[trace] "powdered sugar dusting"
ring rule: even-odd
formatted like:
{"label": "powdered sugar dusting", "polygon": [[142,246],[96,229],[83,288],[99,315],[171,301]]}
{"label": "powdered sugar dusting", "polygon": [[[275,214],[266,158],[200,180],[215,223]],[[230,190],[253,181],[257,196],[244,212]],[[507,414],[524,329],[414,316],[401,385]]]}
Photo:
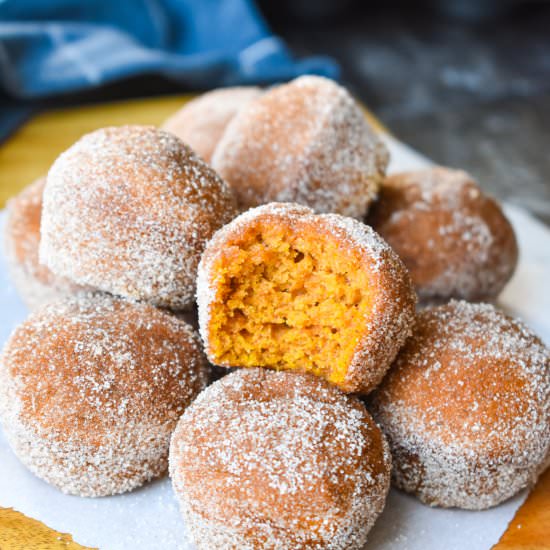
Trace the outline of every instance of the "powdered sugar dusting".
{"label": "powdered sugar dusting", "polygon": [[388,161],[388,153],[368,124],[360,108],[347,91],[330,80],[315,76],[304,76],[266,92],[239,112],[229,124],[212,157],[212,165],[234,189],[240,205],[244,208],[273,201],[305,203],[319,212],[334,212],[358,218],[362,217],[377,191],[379,180],[383,177]]}
{"label": "powdered sugar dusting", "polygon": [[418,495],[420,499],[432,505],[480,509],[496,505],[534,482],[550,456],[550,352],[538,338],[522,323],[512,319],[488,304],[472,304],[452,301],[448,305],[425,310],[420,313],[414,334],[400,353],[390,372],[372,398],[371,409],[389,439],[394,458],[394,480],[399,487]]}
{"label": "powdered sugar dusting", "polygon": [[390,457],[386,442],[360,402],[343,394],[323,381],[307,375],[254,369],[247,369],[234,372],[215,383],[201,394],[180,420],[172,439],[170,455],[170,472],[185,520],[199,549],[264,548],[360,549],[373,523],[382,509],[389,486]]}
{"label": "powdered sugar dusting", "polygon": [[181,309],[189,307],[193,300],[197,265],[205,243],[215,230],[233,217],[236,212],[232,193],[212,169],[175,136],[152,127],[124,126],[102,129],[85,136],[59,157],[50,170],[44,194],[44,205],[41,229],[40,259],[55,273],[66,276],[79,283],[88,284],[105,291],[135,299],[144,299],[157,305]]}
{"label": "powdered sugar dusting", "polygon": [[409,269],[420,297],[425,301],[436,301],[456,297],[470,300],[491,299],[497,296],[513,273],[517,260],[517,246],[512,228],[496,202],[489,197],[485,196],[469,175],[464,172],[441,167],[435,167],[422,170],[393,174],[383,184],[378,202],[370,212],[368,221],[390,244],[402,258]]}
{"label": "powdered sugar dusting", "polygon": [[197,303],[199,310],[199,324],[206,351],[209,356],[210,312],[216,303],[219,279],[214,267],[217,257],[225,248],[228,242],[238,246],[239,238],[246,233],[247,229],[262,224],[284,224],[298,232],[302,231],[303,224],[314,224],[320,228],[320,234],[315,238],[335,237],[343,250],[357,250],[362,258],[362,263],[358,268],[367,270],[372,274],[374,302],[366,315],[364,335],[357,344],[356,351],[349,366],[345,385],[353,391],[367,392],[378,384],[403,343],[410,333],[413,322],[416,299],[408,274],[401,261],[392,250],[374,230],[358,221],[335,214],[316,215],[311,208],[291,203],[271,203],[247,211],[216,232],[206,248],[199,265],[197,283]]}
{"label": "powdered sugar dusting", "polygon": [[128,491],[166,472],[169,438],[182,411],[207,384],[208,372],[197,335],[187,324],[149,305],[134,304],[105,296],[95,295],[53,303],[38,310],[13,332],[3,352],[0,371],[0,416],[6,437],[18,457],[37,475],[65,492],[85,496],[98,496]]}
{"label": "powdered sugar dusting", "polygon": [[227,125],[234,116],[252,100],[261,95],[261,88],[251,87],[233,87],[217,89],[203,94],[187,103],[183,107],[164,122],[162,128],[174,134],[191,147],[200,157],[209,163],[216,146],[222,136]]}
{"label": "powdered sugar dusting", "polygon": [[81,292],[85,292],[90,289],[75,284],[63,277],[56,276],[45,266],[39,264],[40,220],[42,205],[42,196],[46,178],[40,178],[28,186],[18,195],[9,200],[6,207],[7,215],[6,223],[4,227],[4,237],[5,253],[11,278],[21,297],[29,308],[33,309],[45,303]]}

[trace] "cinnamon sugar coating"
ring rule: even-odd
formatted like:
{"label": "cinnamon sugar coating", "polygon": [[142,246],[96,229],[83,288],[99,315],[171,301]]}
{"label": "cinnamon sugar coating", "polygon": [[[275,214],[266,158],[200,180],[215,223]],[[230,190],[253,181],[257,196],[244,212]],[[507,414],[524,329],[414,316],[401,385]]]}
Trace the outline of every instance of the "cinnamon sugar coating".
{"label": "cinnamon sugar coating", "polygon": [[209,242],[201,259],[197,282],[197,299],[200,329],[208,358],[214,364],[227,367],[248,367],[261,366],[275,369],[307,371],[326,379],[346,392],[367,393],[378,384],[409,334],[413,322],[416,297],[403,264],[385,242],[370,228],[354,219],[332,214],[317,215],[310,208],[290,203],[272,203],[249,210],[218,231]]}
{"label": "cinnamon sugar coating", "polygon": [[361,219],[376,194],[379,182],[383,178],[388,161],[388,153],[369,125],[360,107],[345,89],[329,79],[315,76],[304,76],[270,90],[251,102],[231,120],[212,157],[212,165],[235,191],[240,206],[244,209],[273,201],[305,204],[320,212],[333,212]]}
{"label": "cinnamon sugar coating", "polygon": [[436,167],[415,171],[392,174],[382,184],[378,199],[369,212],[367,221],[395,250],[408,268],[420,299],[425,302],[441,302],[453,298],[462,298],[472,301],[490,301],[496,298],[511,277],[517,264],[518,250],[513,228],[494,199],[485,195],[469,175],[462,171],[441,167]]}
{"label": "cinnamon sugar coating", "polygon": [[187,103],[163,123],[162,128],[178,137],[187,144],[202,158],[207,162],[211,161],[212,155],[228,124],[238,111],[245,107],[250,101],[261,95],[261,88],[251,87],[233,87],[217,89],[203,94]]}
{"label": "cinnamon sugar coating", "polygon": [[6,438],[16,455],[34,474],[66,493],[83,496],[103,496],[129,491],[156,477],[164,475],[167,471],[169,439],[180,415],[207,383],[208,373],[197,334],[184,322],[147,304],[135,304],[103,295],[67,299],[47,305],[36,311],[13,332],[2,353],[0,365],[0,417]]}
{"label": "cinnamon sugar coating", "polygon": [[7,263],[11,279],[21,297],[29,309],[34,309],[45,303],[78,293],[85,292],[91,289],[73,283],[66,278],[54,275],[47,267],[39,263],[40,221],[42,209],[42,197],[46,179],[40,178],[28,186],[16,196],[9,200],[6,207],[7,216],[4,231],[4,240]]}
{"label": "cinnamon sugar coating", "polygon": [[304,549],[359,550],[364,544],[368,533],[383,508],[389,485],[391,459],[386,441],[360,401],[345,395],[324,381],[310,375],[254,369],[241,369],[216,382],[206,389],[184,413],[173,435],[170,450],[170,474],[184,519],[197,548],[206,550],[299,548]]}
{"label": "cinnamon sugar coating", "polygon": [[88,284],[110,293],[174,309],[188,309],[193,301],[197,265],[205,243],[216,229],[236,215],[234,199],[230,190],[209,166],[193,153],[190,148],[173,135],[152,127],[134,126],[103,128],[84,136],[58,158],[49,171],[45,190],[41,231],[40,258],[54,273],[65,276],[80,284]]}
{"label": "cinnamon sugar coating", "polygon": [[424,502],[433,506],[482,509],[497,505],[535,482],[550,457],[550,351],[524,324],[504,314],[491,305],[452,301],[448,304],[420,312],[413,336],[409,339],[382,383],[371,395],[369,408],[389,440],[394,461],[393,480],[397,487],[416,495]]}

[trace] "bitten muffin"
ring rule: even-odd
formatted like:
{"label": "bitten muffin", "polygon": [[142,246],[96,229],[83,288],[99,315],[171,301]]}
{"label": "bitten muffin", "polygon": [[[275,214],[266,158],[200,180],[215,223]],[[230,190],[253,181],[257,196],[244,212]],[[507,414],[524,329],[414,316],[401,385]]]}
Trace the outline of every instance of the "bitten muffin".
{"label": "bitten muffin", "polygon": [[187,103],[179,110],[165,121],[161,128],[174,134],[187,144],[202,158],[207,162],[211,161],[212,155],[228,124],[235,115],[252,100],[260,96],[262,92],[260,88],[249,86],[251,87],[233,87],[218,89],[203,94]]}
{"label": "bitten muffin", "polygon": [[63,277],[55,276],[46,266],[39,264],[40,221],[42,209],[42,196],[46,178],[40,178],[28,186],[16,196],[8,201],[6,209],[6,220],[4,228],[4,240],[7,263],[11,280],[22,299],[29,309],[35,309],[43,304],[68,296],[92,290],[91,288],[78,285]]}
{"label": "bitten muffin", "polygon": [[87,284],[110,293],[174,309],[190,308],[194,297],[196,272],[200,256],[206,242],[216,229],[233,218],[236,213],[234,198],[230,190],[209,166],[191,151],[189,147],[172,134],[151,127],[124,126],[100,129],[84,136],[58,158],[49,171],[45,188],[41,229],[40,260],[54,272],[81,284]]}
{"label": "bitten muffin", "polygon": [[387,241],[403,260],[409,271],[420,299],[427,304],[446,301],[452,298],[463,298],[470,301],[490,301],[496,298],[511,277],[517,264],[518,250],[513,229],[497,202],[483,193],[470,176],[464,172],[441,167],[394,174],[386,179],[382,185],[378,199],[371,209],[367,221]]}
{"label": "bitten muffin", "polygon": [[207,383],[208,372],[198,336],[186,323],[147,304],[135,304],[103,295],[73,298],[47,305],[36,311],[13,332],[2,353],[0,365],[0,417],[6,438],[16,455],[34,474],[66,493],[83,496],[105,496],[131,490],[167,472],[170,435],[183,411]]}
{"label": "bitten muffin", "polygon": [[368,533],[383,508],[389,487],[391,459],[384,437],[359,400],[345,395],[322,380],[309,375],[254,369],[241,369],[223,378],[206,389],[184,413],[173,435],[170,450],[170,475],[187,527],[197,547],[206,550],[299,548],[304,549],[358,550],[363,547]]}
{"label": "bitten muffin", "polygon": [[304,76],[266,92],[251,102],[232,119],[218,144],[212,157],[212,165],[235,191],[240,207],[244,209],[273,201],[294,202],[307,205],[319,212],[333,212],[361,219],[375,195],[388,163],[388,153],[369,125],[360,107],[346,90],[331,80],[315,76]]}
{"label": "bitten muffin", "polygon": [[417,496],[425,503],[434,506],[482,509],[497,505],[533,483],[548,461],[550,449],[550,353],[540,340],[524,325],[487,304],[474,304],[453,301],[446,305],[424,310],[419,314],[416,328],[379,388],[373,392],[369,408],[389,440],[394,461],[393,480],[398,487]]}
{"label": "bitten muffin", "polygon": [[413,322],[416,298],[406,269],[391,248],[370,228],[354,219],[332,214],[317,215],[308,207],[286,203],[274,203],[249,210],[218,231],[207,245],[200,264],[197,283],[197,298],[200,330],[209,359],[214,364],[227,367],[267,367],[275,369],[307,371],[325,378],[345,391],[366,393],[379,383],[410,331]]}

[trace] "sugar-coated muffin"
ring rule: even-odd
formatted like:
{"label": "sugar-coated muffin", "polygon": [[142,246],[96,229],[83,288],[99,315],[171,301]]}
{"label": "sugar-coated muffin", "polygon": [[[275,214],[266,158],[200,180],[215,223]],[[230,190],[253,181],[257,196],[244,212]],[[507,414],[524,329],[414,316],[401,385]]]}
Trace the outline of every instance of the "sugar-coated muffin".
{"label": "sugar-coated muffin", "polygon": [[200,329],[208,358],[214,364],[227,367],[263,367],[307,371],[325,378],[345,391],[366,393],[378,384],[410,332],[414,317],[416,299],[407,271],[395,253],[371,228],[354,219],[334,214],[316,214],[308,207],[287,203],[272,203],[249,210],[218,231],[209,242],[201,259],[197,282],[197,299]]}
{"label": "sugar-coated muffin", "polygon": [[379,182],[383,178],[388,161],[388,152],[369,125],[360,107],[345,89],[329,79],[315,76],[304,76],[265,92],[237,113],[228,125],[212,156],[212,165],[235,191],[239,205],[243,209],[274,201],[304,203],[319,212],[333,212],[361,219],[376,194]]}
{"label": "sugar-coated muffin", "polygon": [[92,289],[70,282],[67,278],[54,275],[47,267],[39,263],[40,221],[42,209],[42,197],[45,184],[45,178],[40,178],[22,190],[19,194],[8,201],[6,208],[6,220],[4,228],[4,240],[7,263],[11,280],[22,299],[29,309],[35,309],[43,304],[68,296],[88,291]]}
{"label": "sugar-coated muffin", "polygon": [[242,87],[231,87],[212,90],[190,101],[165,121],[161,128],[174,134],[188,145],[202,158],[207,162],[211,161],[212,155],[228,124],[237,112],[262,93],[260,88],[252,86],[244,86]]}
{"label": "sugar-coated muffin", "polygon": [[497,297],[514,272],[518,257],[518,249],[513,229],[496,201],[484,193],[466,172],[440,167],[420,170],[393,174],[382,183],[378,199],[369,212],[367,221],[395,250],[408,268],[420,299],[426,303],[444,302],[452,298],[461,298],[471,301],[491,301]]}
{"label": "sugar-coated muffin", "polygon": [[0,364],[0,418],[6,438],[17,456],[34,474],[66,493],[83,496],[106,496],[131,490],[167,472],[170,435],[183,411],[208,382],[208,372],[198,336],[186,323],[147,304],[135,304],[103,294],[51,303],[36,311],[13,332],[2,353]]}
{"label": "sugar-coated muffin", "polygon": [[210,167],[179,139],[168,132],[145,126],[122,126],[101,129],[84,136],[58,158],[49,171],[46,183],[41,227],[40,260],[54,272],[81,284],[87,284],[110,293],[174,309],[187,309],[193,303],[197,265],[204,245],[216,229],[233,218],[236,213],[234,198],[230,190]]}
{"label": "sugar-coated muffin", "polygon": [[186,525],[198,549],[278,550],[284,548],[347,550],[358,550],[363,547],[368,533],[383,508],[389,487],[391,459],[386,441],[360,400],[344,394],[321,379],[305,374],[254,369],[240,369],[218,381],[206,389],[184,413],[173,435],[170,448],[170,474]]}
{"label": "sugar-coated muffin", "polygon": [[525,325],[497,310],[491,305],[452,301],[446,305],[426,309],[420,313],[413,336],[409,339],[382,383],[371,395],[369,408],[389,440],[393,457],[393,480],[398,487],[417,496],[425,503],[434,506],[482,509],[497,505],[535,482],[550,457],[550,351]]}

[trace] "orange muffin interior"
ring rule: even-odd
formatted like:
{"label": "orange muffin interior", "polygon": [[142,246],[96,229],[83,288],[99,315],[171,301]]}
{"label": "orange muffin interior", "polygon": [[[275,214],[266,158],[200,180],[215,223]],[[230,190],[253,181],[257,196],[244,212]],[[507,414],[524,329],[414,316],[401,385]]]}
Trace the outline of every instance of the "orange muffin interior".
{"label": "orange muffin interior", "polygon": [[254,367],[258,366],[276,369],[296,369],[313,373],[337,384],[343,383],[350,363],[358,344],[366,329],[365,319],[372,305],[372,286],[371,277],[357,251],[331,234],[314,225],[305,223],[292,227],[279,222],[269,224],[263,223],[249,229],[239,236],[238,241],[230,242],[213,266],[216,279],[216,298],[211,304],[209,326],[210,353],[215,361],[226,366]]}

